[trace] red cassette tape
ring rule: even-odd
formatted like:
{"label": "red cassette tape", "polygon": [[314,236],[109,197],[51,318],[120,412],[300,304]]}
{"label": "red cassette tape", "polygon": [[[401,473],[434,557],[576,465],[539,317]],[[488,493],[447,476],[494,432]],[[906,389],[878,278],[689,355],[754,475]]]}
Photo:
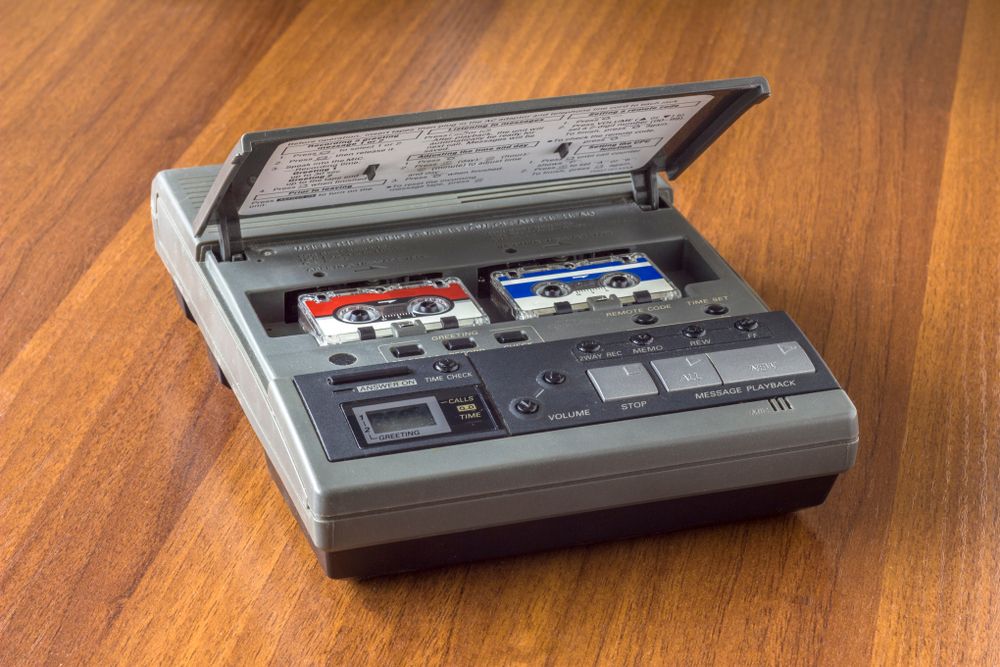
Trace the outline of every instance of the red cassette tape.
{"label": "red cassette tape", "polygon": [[373,287],[318,292],[301,295],[299,299],[299,319],[305,329],[314,335],[321,344],[331,344],[393,336],[395,329],[420,324],[428,331],[432,330],[488,324],[488,318],[458,278],[451,277],[438,279]]}

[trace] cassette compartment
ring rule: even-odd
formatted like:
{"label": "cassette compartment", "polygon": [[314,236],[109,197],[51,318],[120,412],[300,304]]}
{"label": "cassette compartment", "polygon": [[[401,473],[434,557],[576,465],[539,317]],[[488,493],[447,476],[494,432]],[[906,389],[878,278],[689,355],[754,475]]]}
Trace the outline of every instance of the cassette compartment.
{"label": "cassette compartment", "polygon": [[[708,251],[684,219],[672,209],[669,181],[675,179],[741,115],[770,94],[766,80],[755,77],[495,105],[408,116],[384,117],[246,134],[233,149],[191,221],[198,254],[214,253],[222,273],[232,274],[269,337],[301,335],[295,304],[303,290],[333,289],[361,282],[373,285],[396,283],[417,273],[456,277],[475,291],[474,298],[494,323],[512,319],[495,306],[479,278],[507,266],[598,255],[612,249],[645,254],[683,294],[689,283],[716,279],[708,265],[719,267],[716,257],[698,257]],[[447,240],[442,250],[427,250],[427,240],[455,223],[455,230],[433,238]],[[283,246],[276,257],[262,258],[254,253],[273,244]]]}
{"label": "cassette compartment", "polygon": [[298,302],[302,295],[319,292],[361,290],[385,287],[389,285],[442,279],[446,276],[454,276],[462,281],[479,307],[493,324],[515,320],[509,310],[499,307],[495,301],[490,279],[492,272],[553,263],[591,261],[623,254],[640,253],[646,256],[667,278],[683,297],[689,284],[718,280],[718,276],[689,240],[682,237],[602,250],[555,256],[524,257],[510,262],[488,264],[483,266],[455,264],[434,272],[402,275],[388,275],[384,278],[360,281],[317,281],[313,285],[284,289],[251,292],[246,295],[269,337],[307,334],[299,322]]}

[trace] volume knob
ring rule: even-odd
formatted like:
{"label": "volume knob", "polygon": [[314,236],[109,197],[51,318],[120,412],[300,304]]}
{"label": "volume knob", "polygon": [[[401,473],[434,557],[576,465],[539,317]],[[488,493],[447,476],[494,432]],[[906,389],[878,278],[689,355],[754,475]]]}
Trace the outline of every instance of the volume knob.
{"label": "volume knob", "polygon": [[519,398],[513,404],[514,410],[520,414],[529,415],[537,413],[540,408],[540,404],[535,400],[531,398]]}

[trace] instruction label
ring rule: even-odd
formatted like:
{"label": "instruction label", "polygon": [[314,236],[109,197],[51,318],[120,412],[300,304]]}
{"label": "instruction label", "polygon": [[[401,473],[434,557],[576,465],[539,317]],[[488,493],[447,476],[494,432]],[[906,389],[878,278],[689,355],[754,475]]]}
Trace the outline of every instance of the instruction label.
{"label": "instruction label", "polygon": [[711,95],[686,96],[503,115],[349,133],[288,141],[276,147],[240,209],[240,215],[260,215],[292,210],[509,185],[634,171],[644,166],[680,128],[712,99]]}

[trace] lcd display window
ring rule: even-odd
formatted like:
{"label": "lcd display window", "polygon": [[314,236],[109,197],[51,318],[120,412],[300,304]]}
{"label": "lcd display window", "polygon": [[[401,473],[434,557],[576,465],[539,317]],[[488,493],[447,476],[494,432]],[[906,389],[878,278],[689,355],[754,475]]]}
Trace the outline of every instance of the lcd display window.
{"label": "lcd display window", "polygon": [[371,446],[403,439],[419,438],[451,432],[451,428],[440,406],[434,396],[422,396],[403,400],[370,404],[353,408],[353,413],[360,429],[360,434],[364,440],[363,446]]}
{"label": "lcd display window", "polygon": [[379,434],[419,428],[436,425],[436,420],[427,403],[420,403],[385,409],[366,412],[367,419],[373,431]]}

